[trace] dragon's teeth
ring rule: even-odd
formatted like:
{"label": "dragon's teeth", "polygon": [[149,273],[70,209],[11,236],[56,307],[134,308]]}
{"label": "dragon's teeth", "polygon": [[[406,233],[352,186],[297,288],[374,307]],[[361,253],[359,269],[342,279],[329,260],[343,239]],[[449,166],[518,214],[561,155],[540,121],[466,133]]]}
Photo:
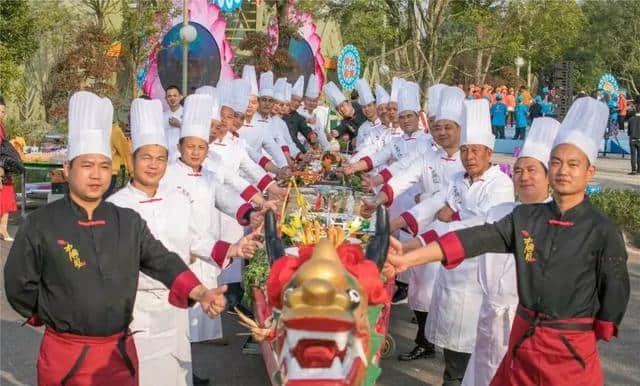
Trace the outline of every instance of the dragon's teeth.
{"label": "dragon's teeth", "polygon": [[340,333],[336,334],[335,338],[335,342],[337,347],[339,351],[343,351],[346,347],[347,342],[349,337],[349,333],[347,332],[343,332],[345,333]]}
{"label": "dragon's teeth", "polygon": [[356,352],[357,356],[362,360],[364,366],[366,367],[368,362],[367,359],[364,349],[362,345],[362,340],[359,338],[355,338],[353,344],[353,348]]}

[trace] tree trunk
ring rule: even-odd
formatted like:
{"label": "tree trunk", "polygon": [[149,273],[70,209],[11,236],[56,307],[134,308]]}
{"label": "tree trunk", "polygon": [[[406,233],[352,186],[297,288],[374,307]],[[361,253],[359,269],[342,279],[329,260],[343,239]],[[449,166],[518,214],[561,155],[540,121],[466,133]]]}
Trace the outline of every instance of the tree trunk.
{"label": "tree trunk", "polygon": [[476,59],[474,77],[474,83],[477,85],[481,85],[483,82],[482,70],[483,64],[484,49],[479,49],[476,53]]}

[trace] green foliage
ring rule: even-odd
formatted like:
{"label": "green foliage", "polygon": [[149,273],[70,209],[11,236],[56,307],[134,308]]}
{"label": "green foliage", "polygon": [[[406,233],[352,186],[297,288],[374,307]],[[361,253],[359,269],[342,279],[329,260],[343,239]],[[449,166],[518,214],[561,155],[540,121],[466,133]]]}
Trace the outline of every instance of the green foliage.
{"label": "green foliage", "polygon": [[623,229],[628,236],[633,240],[636,246],[640,247],[640,192],[631,190],[622,190],[606,189],[601,192],[590,196],[591,202]]}
{"label": "green foliage", "polygon": [[243,300],[248,306],[252,306],[255,300],[253,294],[253,287],[263,288],[266,284],[270,269],[268,258],[265,249],[257,250],[252,259],[248,260],[243,272],[242,283],[243,281],[244,295]]}
{"label": "green foliage", "polygon": [[35,18],[30,11],[30,6],[26,0],[4,0],[0,2],[0,80],[0,94],[13,93],[21,90],[17,90],[15,81],[19,79],[21,72],[20,66],[24,64],[38,47]]}

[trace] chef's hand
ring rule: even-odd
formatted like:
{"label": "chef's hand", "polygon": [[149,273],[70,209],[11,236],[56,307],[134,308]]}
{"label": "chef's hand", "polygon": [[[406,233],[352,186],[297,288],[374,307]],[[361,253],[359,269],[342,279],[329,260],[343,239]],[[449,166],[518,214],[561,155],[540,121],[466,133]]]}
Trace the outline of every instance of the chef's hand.
{"label": "chef's hand", "polygon": [[361,207],[361,211],[360,215],[364,218],[370,218],[375,211],[377,207],[375,200],[364,198],[363,197],[363,202]]}
{"label": "chef's hand", "polygon": [[232,258],[251,259],[254,255],[257,249],[261,248],[263,244],[261,243],[262,236],[261,234],[262,228],[260,227],[248,235],[242,238],[237,242],[231,245],[227,252],[226,257],[228,258]]}
{"label": "chef's hand", "polygon": [[356,171],[355,165],[350,163],[346,163],[343,167],[343,173],[347,176],[354,174]]}
{"label": "chef's hand", "polygon": [[189,297],[200,304],[202,308],[208,315],[212,319],[218,316],[226,307],[226,299],[224,295],[227,289],[226,285],[217,288],[207,289],[204,285],[200,284],[190,292]]}
{"label": "chef's hand", "polygon": [[311,124],[311,125],[315,124],[316,120],[316,117],[315,116],[311,116],[306,119],[307,123]]}
{"label": "chef's hand", "polygon": [[398,217],[393,219],[392,220],[390,226],[390,233],[392,233],[400,229],[404,228],[408,225],[403,217]]}
{"label": "chef's hand", "polygon": [[403,265],[402,258],[403,251],[402,244],[397,239],[390,235],[390,243],[389,248],[387,254],[387,259],[383,268],[382,273],[388,278],[393,277],[407,269],[406,264]]}
{"label": "chef's hand", "polygon": [[447,205],[446,206],[439,210],[437,214],[438,221],[439,220],[443,222],[450,222],[453,220],[453,216],[455,212]]}
{"label": "chef's hand", "polygon": [[168,119],[170,125],[174,127],[179,128],[181,127],[181,123],[178,119],[174,117],[170,117],[169,120]]}
{"label": "chef's hand", "polygon": [[284,199],[286,195],[286,189],[280,188],[277,184],[273,183],[272,183],[267,190],[272,196],[276,198],[276,200],[280,201],[284,200]]}
{"label": "chef's hand", "polygon": [[275,201],[266,201],[263,206],[254,211],[250,215],[250,225],[253,230],[259,230],[264,220],[264,215],[266,211],[270,209],[277,212],[277,206]]}
{"label": "chef's hand", "polygon": [[291,169],[292,168],[286,167],[281,167],[276,173],[276,179],[281,180],[286,180],[290,179],[292,174]]}

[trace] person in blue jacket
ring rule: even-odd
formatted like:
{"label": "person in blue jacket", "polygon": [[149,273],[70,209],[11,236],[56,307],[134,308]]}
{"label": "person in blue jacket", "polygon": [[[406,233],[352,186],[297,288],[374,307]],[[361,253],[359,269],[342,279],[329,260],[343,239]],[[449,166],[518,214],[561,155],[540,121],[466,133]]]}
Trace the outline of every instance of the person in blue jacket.
{"label": "person in blue jacket", "polygon": [[607,132],[607,136],[612,136],[618,128],[618,97],[616,93],[612,93],[610,97],[607,102],[607,105],[609,109],[609,123]]}
{"label": "person in blue jacket", "polygon": [[516,100],[517,104],[514,111],[515,117],[515,129],[516,127],[515,135],[513,139],[525,139],[526,130],[528,123],[528,119],[529,110],[527,106],[523,102],[523,96],[519,95]]}
{"label": "person in blue jacket", "polygon": [[506,122],[507,109],[507,105],[502,102],[502,96],[499,92],[496,95],[496,103],[492,105],[490,109],[492,128],[493,133],[497,138],[504,139],[505,137],[505,132],[504,130]]}

